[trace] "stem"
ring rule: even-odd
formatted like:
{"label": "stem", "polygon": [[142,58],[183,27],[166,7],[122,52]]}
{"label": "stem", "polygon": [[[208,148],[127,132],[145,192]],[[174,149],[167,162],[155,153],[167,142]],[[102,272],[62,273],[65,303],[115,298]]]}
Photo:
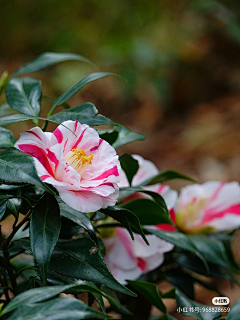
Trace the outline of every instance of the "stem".
{"label": "stem", "polygon": [[46,119],[42,127],[42,131],[45,131],[46,130],[48,125],[48,121]]}
{"label": "stem", "polygon": [[23,226],[26,221],[27,223],[27,221],[31,214],[32,210],[30,209],[25,216],[22,221],[18,223],[18,225],[14,227],[11,233],[5,241],[7,245],[8,246],[14,236],[19,229]]}
{"label": "stem", "polygon": [[[17,290],[16,276],[15,276],[13,268],[10,262],[10,256],[8,248],[9,244],[14,236],[17,232],[28,220],[31,214],[32,211],[31,208],[25,216],[24,219],[15,226],[13,226],[13,229],[11,233],[6,240],[3,238],[0,224],[0,238],[1,248],[3,252],[5,266],[10,279],[13,293],[16,294]],[[10,299],[7,291],[5,294],[7,300],[10,301]],[[1,277],[1,281],[3,280],[3,283],[4,281]]]}
{"label": "stem", "polygon": [[[5,266],[9,276],[11,283],[14,294],[15,294],[17,290],[17,286],[15,277],[14,272],[12,266],[10,262],[10,255],[8,249],[7,239],[3,239],[1,229],[1,225],[0,228],[0,234],[1,246],[3,253]],[[8,294],[9,293],[5,294],[7,300],[7,296]],[[9,296],[8,297],[9,299]]]}

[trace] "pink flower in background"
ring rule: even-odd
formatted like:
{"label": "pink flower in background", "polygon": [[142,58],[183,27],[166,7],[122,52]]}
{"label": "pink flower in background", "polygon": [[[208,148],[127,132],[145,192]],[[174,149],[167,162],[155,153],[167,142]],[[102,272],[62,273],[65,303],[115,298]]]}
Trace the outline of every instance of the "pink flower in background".
{"label": "pink flower in background", "polygon": [[[126,279],[137,279],[141,274],[146,273],[156,268],[162,264],[164,260],[164,253],[172,250],[174,246],[154,235],[148,235],[146,236],[150,245],[147,245],[139,234],[134,234],[135,239],[133,242],[127,230],[122,228],[115,228],[111,237],[105,238],[103,240],[107,250],[105,260],[111,272],[118,281],[124,284]],[[159,172],[156,166],[151,162],[138,155],[131,156],[139,162],[139,168],[132,181],[132,185],[136,186],[153,177]],[[157,184],[152,186],[144,187],[145,189],[157,192],[162,195],[166,203],[174,221],[174,209],[177,199],[177,191],[171,190],[169,186]],[[124,172],[121,171],[119,187],[128,187],[129,185],[128,181]],[[136,193],[122,200],[125,202],[139,198],[148,197],[142,193]],[[174,227],[168,224],[160,224],[162,225],[153,226],[153,228],[158,228],[163,230],[174,231]]]}
{"label": "pink flower in background", "polygon": [[115,149],[111,147],[108,143],[100,138],[97,131],[85,124],[81,124],[77,121],[67,121],[59,125],[53,133],[47,132],[43,132],[39,127],[35,127],[30,130],[23,133],[14,146],[22,151],[34,157],[35,165],[41,180],[52,185],[58,190],[59,194],[63,201],[76,210],[83,212],[93,212],[98,210],[115,204],[117,200],[119,192],[118,186],[120,171],[120,164]]}
{"label": "pink flower in background", "polygon": [[184,187],[181,191],[178,202],[176,212],[176,218],[177,226],[187,233],[210,232],[237,229],[240,225],[240,188],[239,183],[236,182],[224,183],[216,181],[210,181],[201,185],[197,184]]}
{"label": "pink flower in background", "polygon": [[[145,159],[139,155],[132,155],[133,158],[138,161],[139,167],[137,172],[132,181],[132,186],[137,186],[141,184],[147,180],[152,178],[157,175],[159,171],[155,165],[155,164],[150,161]],[[143,187],[144,189],[156,192],[160,194],[164,199],[168,208],[171,218],[175,226],[175,214],[174,210],[177,200],[177,195],[178,197],[177,191],[170,189],[168,185],[154,184],[156,185],[147,186]],[[129,185],[127,178],[123,170],[122,169],[120,176],[120,180],[119,187],[128,187]],[[125,202],[139,198],[148,197],[148,196],[142,193],[136,193],[128,197],[123,200]],[[155,226],[163,230],[174,231],[176,228],[168,224],[163,224]]]}
{"label": "pink flower in background", "polygon": [[162,264],[164,260],[164,253],[173,250],[173,245],[153,235],[146,235],[150,245],[147,245],[139,234],[134,234],[135,239],[133,242],[127,230],[122,228],[115,228],[115,235],[109,238],[103,239],[107,252],[105,260],[109,269],[114,276],[120,283],[125,284],[125,279],[137,279],[141,274],[146,273],[156,268]]}

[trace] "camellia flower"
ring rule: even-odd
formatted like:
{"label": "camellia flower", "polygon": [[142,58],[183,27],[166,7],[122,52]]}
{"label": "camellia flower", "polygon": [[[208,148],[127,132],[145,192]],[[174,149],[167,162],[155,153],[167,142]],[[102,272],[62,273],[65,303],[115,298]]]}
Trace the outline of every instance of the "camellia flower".
{"label": "camellia flower", "polygon": [[[156,268],[162,264],[164,260],[164,253],[173,250],[173,245],[161,239],[154,235],[145,235],[150,245],[147,245],[139,234],[134,234],[135,239],[133,242],[127,230],[122,228],[115,228],[108,231],[105,228],[102,234],[107,253],[105,257],[105,260],[111,272],[118,281],[124,284],[126,279],[137,279],[141,274],[146,273]],[[132,185],[136,186],[158,174],[159,172],[156,166],[151,162],[138,155],[131,156],[139,162],[139,168],[132,181]],[[173,210],[177,200],[177,192],[164,185],[157,184],[157,185],[145,187],[143,188],[160,193],[165,200],[168,207],[174,218],[174,212]],[[129,185],[128,181],[124,172],[122,170],[119,187],[128,187]],[[123,202],[130,201],[139,198],[148,197],[141,193],[136,193],[123,200]],[[151,227],[172,231],[176,229],[172,226],[167,224],[156,225]]]}
{"label": "camellia flower", "polygon": [[113,232],[113,236],[108,238],[103,239],[107,252],[105,260],[109,269],[114,276],[120,283],[125,284],[125,279],[137,279],[142,274],[153,270],[162,264],[164,260],[164,253],[173,250],[173,245],[161,239],[154,235],[146,235],[149,245],[147,245],[139,234],[134,234],[134,242],[131,238],[127,230],[122,228],[115,228]]}
{"label": "camellia flower", "polygon": [[102,208],[114,205],[117,200],[119,192],[118,184],[120,177],[120,164],[114,148],[110,146],[107,142],[100,138],[97,131],[85,124],[81,124],[77,121],[67,121],[59,125],[53,133],[47,132],[43,132],[39,127],[35,127],[28,131],[24,132],[14,146],[23,152],[33,156],[36,168],[41,180],[54,186],[58,190],[59,195],[66,204],[79,211],[87,213],[96,211]]}
{"label": "camellia flower", "polygon": [[224,183],[216,181],[210,181],[201,185],[197,184],[191,185],[183,188],[181,191],[178,202],[176,212],[176,220],[177,224],[181,230],[188,233],[209,232],[228,230],[237,229],[240,225],[240,188],[239,183],[236,182]]}

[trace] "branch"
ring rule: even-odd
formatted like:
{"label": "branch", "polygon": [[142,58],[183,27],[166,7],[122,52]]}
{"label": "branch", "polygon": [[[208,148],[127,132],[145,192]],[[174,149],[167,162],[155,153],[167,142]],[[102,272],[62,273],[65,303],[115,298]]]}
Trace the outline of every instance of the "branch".
{"label": "branch", "polygon": [[12,231],[11,233],[5,241],[7,246],[8,246],[12,239],[19,229],[23,226],[25,222],[27,222],[29,217],[30,217],[32,210],[30,209],[25,216],[22,221],[17,224],[19,225],[14,226]]}

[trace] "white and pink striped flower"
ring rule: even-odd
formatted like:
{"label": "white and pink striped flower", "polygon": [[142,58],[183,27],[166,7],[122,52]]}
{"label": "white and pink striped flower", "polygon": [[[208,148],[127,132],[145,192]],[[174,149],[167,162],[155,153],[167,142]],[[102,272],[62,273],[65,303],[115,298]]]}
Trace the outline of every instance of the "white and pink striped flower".
{"label": "white and pink striped flower", "polygon": [[230,230],[238,228],[240,225],[240,188],[239,183],[236,182],[224,183],[216,181],[210,181],[201,185],[196,184],[185,187],[181,190],[176,210],[176,218],[177,226],[183,231],[187,233],[211,232],[218,231]]}
{"label": "white and pink striped flower", "polygon": [[[110,235],[104,236],[103,240],[107,250],[105,260],[111,272],[118,281],[124,284],[126,279],[137,279],[141,274],[146,273],[156,268],[162,264],[164,260],[164,253],[173,250],[173,245],[161,239],[154,235],[147,235],[146,237],[150,245],[147,245],[139,234],[134,234],[135,239],[133,242],[127,230],[120,228],[115,228]],[[131,156],[139,162],[139,168],[133,179],[132,184],[133,186],[137,186],[147,180],[159,173],[157,167],[151,162],[138,155]],[[174,209],[177,199],[177,191],[171,190],[169,186],[157,184],[152,186],[144,187],[146,189],[157,192],[163,196],[170,212],[173,222],[175,221]],[[125,202],[139,198],[148,197],[148,196],[142,193],[136,193],[122,200]],[[124,172],[122,170],[120,177],[120,187],[128,187],[129,185],[128,181]],[[160,224],[162,225],[152,226],[152,228],[158,228],[163,230],[174,231],[176,228],[168,224]]]}
{"label": "white and pink striped flower", "polygon": [[85,124],[81,124],[77,121],[67,121],[59,125],[53,133],[47,132],[43,132],[39,127],[35,127],[30,130],[23,133],[15,145],[20,150],[34,157],[35,165],[41,180],[52,185],[58,190],[59,194],[63,201],[76,210],[83,212],[93,212],[98,210],[115,204],[117,200],[119,192],[118,184],[120,177],[120,164],[115,149],[111,147],[108,143],[99,137],[97,131]]}
{"label": "white and pink striped flower", "polygon": [[135,239],[133,242],[127,230],[122,228],[115,228],[115,235],[109,238],[103,239],[107,252],[105,260],[109,269],[117,280],[124,285],[127,279],[132,280],[137,279],[140,275],[155,269],[163,263],[164,259],[164,253],[173,250],[173,245],[153,235],[145,235],[150,245],[147,245],[139,234],[134,234]]}

